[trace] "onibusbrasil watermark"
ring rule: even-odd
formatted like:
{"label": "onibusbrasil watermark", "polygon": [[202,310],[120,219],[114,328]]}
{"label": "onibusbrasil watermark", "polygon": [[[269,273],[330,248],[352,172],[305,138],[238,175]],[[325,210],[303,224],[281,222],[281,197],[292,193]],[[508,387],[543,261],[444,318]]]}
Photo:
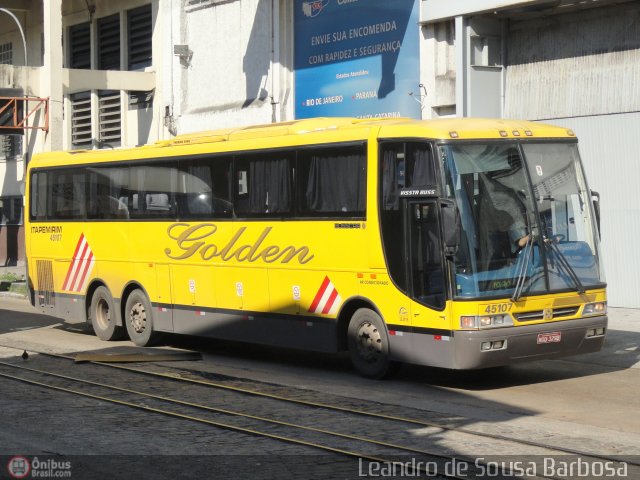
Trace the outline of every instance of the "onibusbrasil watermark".
{"label": "onibusbrasil watermark", "polygon": [[534,460],[518,459],[488,459],[484,457],[479,457],[473,460],[462,460],[454,458],[446,461],[426,461],[413,458],[401,461],[371,461],[358,458],[358,476],[366,478],[399,478],[403,477],[412,478],[427,478],[445,475],[472,479],[546,477],[561,479],[584,478],[588,479],[609,478],[619,479],[630,478],[628,463],[624,461],[606,460],[587,460],[580,457],[572,457],[565,459],[554,457],[545,457]]}
{"label": "onibusbrasil watermark", "polygon": [[9,459],[7,466],[7,470],[11,478],[24,479],[24,478],[51,479],[58,479],[71,478],[72,474],[72,466],[70,461],[50,458],[42,459],[35,456],[31,459],[25,456],[15,456]]}

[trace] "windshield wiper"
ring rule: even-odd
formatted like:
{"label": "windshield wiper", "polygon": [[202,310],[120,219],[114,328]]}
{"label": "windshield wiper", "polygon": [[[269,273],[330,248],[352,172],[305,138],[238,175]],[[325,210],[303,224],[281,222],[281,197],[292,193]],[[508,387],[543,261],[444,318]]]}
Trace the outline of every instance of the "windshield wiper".
{"label": "windshield wiper", "polygon": [[525,251],[523,254],[523,261],[520,263],[516,277],[517,279],[516,285],[511,300],[514,302],[518,301],[521,297],[526,279],[527,268],[532,254],[535,235],[531,233],[528,240],[524,247]]}
{"label": "windshield wiper", "polygon": [[581,294],[585,293],[585,289],[583,285],[575,271],[568,261],[566,257],[559,248],[556,242],[551,238],[544,237],[543,240],[544,245],[553,253],[556,255],[558,261],[557,263],[560,270],[572,280],[578,293]]}

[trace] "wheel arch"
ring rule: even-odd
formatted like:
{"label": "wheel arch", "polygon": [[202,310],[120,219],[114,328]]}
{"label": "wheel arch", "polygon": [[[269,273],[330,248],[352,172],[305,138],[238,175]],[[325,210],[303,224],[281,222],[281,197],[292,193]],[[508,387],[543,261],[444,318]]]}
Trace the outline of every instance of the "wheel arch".
{"label": "wheel arch", "polygon": [[336,331],[337,339],[337,351],[346,351],[348,348],[348,330],[350,321],[354,313],[361,308],[367,308],[372,310],[378,314],[381,318],[386,328],[386,322],[378,307],[369,298],[358,296],[354,296],[346,300],[343,304],[337,318],[337,327]]}

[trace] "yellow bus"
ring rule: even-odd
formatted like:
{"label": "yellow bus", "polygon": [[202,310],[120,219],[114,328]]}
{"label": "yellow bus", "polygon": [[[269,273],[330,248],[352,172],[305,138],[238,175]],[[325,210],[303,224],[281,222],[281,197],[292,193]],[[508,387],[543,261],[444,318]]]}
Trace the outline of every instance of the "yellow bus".
{"label": "yellow bus", "polygon": [[597,195],[588,188],[573,131],[538,123],[483,119],[449,119],[441,120],[322,118],[191,134],[135,148],[48,153],[35,156],[27,168],[26,243],[32,302],[43,311],[71,322],[88,322],[103,341],[128,336],[138,346],[150,345],[161,331],[328,352],[349,351],[355,368],[364,376],[380,378],[402,362],[457,369],[475,369],[600,350],[607,327],[605,284],[599,250]]}

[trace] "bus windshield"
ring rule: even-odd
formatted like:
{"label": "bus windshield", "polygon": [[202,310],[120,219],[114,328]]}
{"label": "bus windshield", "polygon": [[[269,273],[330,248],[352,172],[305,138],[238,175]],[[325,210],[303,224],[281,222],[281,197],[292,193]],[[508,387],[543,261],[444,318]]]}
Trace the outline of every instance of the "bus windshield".
{"label": "bus windshield", "polygon": [[441,146],[446,176],[446,196],[454,199],[459,209],[462,231],[460,245],[454,257],[456,296],[466,298],[509,296],[516,300],[523,294],[534,294],[571,289],[582,292],[584,288],[602,284],[604,280],[599,258],[599,240],[593,216],[592,201],[583,175],[576,143],[470,143]]}

